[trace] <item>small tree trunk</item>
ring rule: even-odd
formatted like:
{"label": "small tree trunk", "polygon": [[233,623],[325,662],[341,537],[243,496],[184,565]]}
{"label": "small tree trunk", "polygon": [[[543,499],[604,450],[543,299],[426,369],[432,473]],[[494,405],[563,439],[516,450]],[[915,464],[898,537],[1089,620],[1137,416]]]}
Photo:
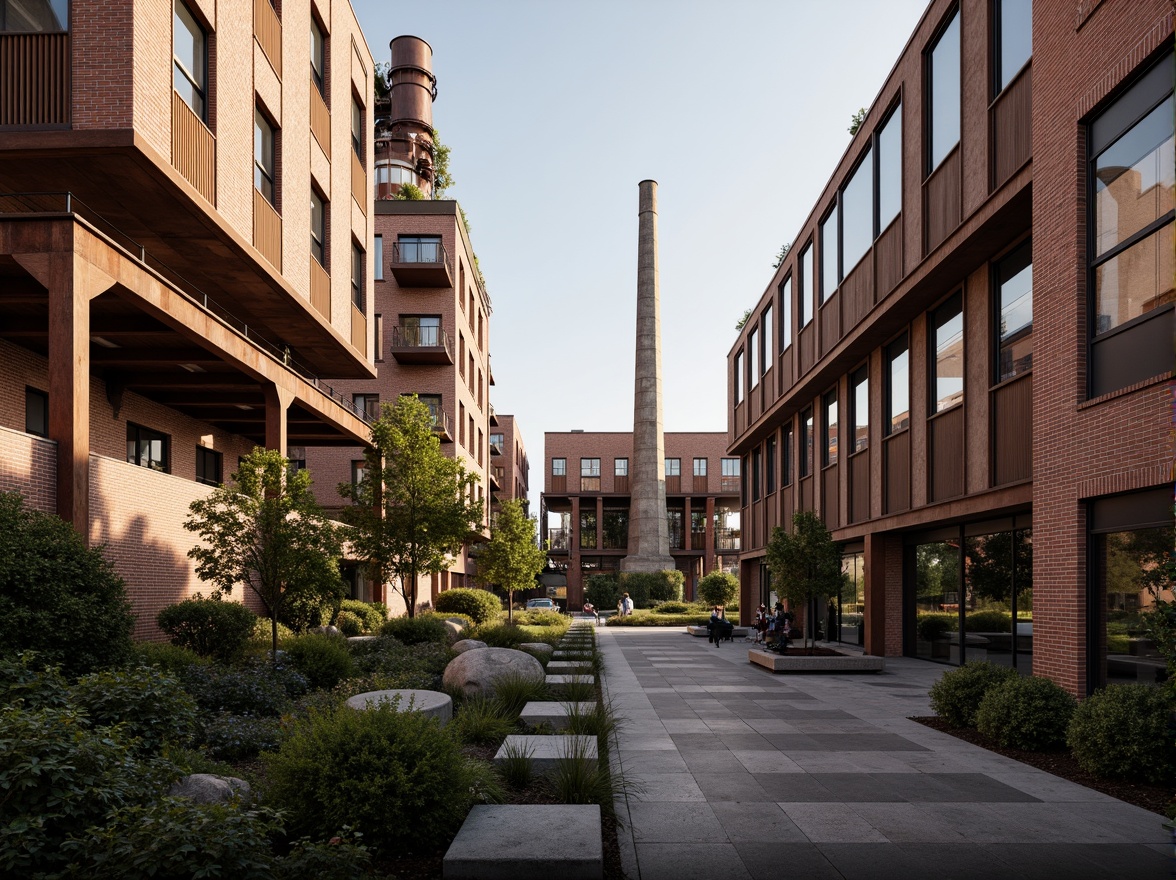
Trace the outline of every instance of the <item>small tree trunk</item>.
{"label": "small tree trunk", "polygon": [[271,613],[272,651],[271,657],[273,666],[277,666],[278,634],[278,623],[276,619],[276,612],[271,608]]}
{"label": "small tree trunk", "polygon": [[513,624],[513,591],[508,590],[508,623]]}

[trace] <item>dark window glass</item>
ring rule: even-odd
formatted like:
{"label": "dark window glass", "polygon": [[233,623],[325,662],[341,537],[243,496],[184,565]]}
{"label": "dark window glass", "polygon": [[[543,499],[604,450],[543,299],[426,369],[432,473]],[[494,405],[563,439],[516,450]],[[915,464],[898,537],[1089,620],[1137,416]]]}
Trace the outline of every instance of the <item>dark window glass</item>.
{"label": "dark window glass", "polygon": [[996,92],[1002,91],[1028,61],[1032,53],[1032,0],[998,0],[995,4],[996,26],[996,52],[997,56],[996,73]]}
{"label": "dark window glass", "polygon": [[56,33],[69,31],[69,0],[0,0],[0,33]]}
{"label": "dark window glass", "polygon": [[583,549],[593,549],[597,547],[597,515],[594,509],[587,510],[581,509],[579,519],[579,546]]}
{"label": "dark window glass", "polygon": [[629,527],[629,510],[622,508],[612,508],[604,507],[602,521],[602,529],[603,549],[615,550],[620,549],[627,549],[627,542]]}
{"label": "dark window glass", "polygon": [[782,352],[792,344],[792,280],[790,275],[780,284],[780,347]]}
{"label": "dark window glass", "polygon": [[801,415],[800,442],[800,455],[799,474],[801,478],[807,477],[812,473],[813,465],[813,448],[814,444],[813,429],[813,412],[810,407]]}
{"label": "dark window glass", "polygon": [[429,347],[437,347],[442,345],[441,326],[441,319],[440,315],[424,316],[401,315],[400,319],[404,338],[403,343],[410,346]]}
{"label": "dark window glass", "polygon": [[820,241],[822,273],[820,289],[820,302],[824,302],[837,288],[839,281],[839,270],[837,237],[838,221],[838,210],[835,204],[821,226],[821,237]]}
{"label": "dark window glass", "polygon": [[378,394],[368,393],[361,394],[353,394],[353,403],[355,411],[370,419],[376,419],[380,417],[380,398]]}
{"label": "dark window glass", "polygon": [[259,109],[255,109],[255,187],[266,199],[270,204],[276,206],[275,172],[276,164],[275,131]]}
{"label": "dark window glass", "polygon": [[353,96],[351,107],[351,138],[353,150],[356,156],[362,161],[363,158],[364,110]]}
{"label": "dark window glass", "polygon": [[998,326],[997,381],[1002,381],[1030,370],[1032,366],[1032,331],[1033,313],[1032,258],[1031,246],[1026,243],[997,264],[995,275],[998,287]]}
{"label": "dark window glass", "polygon": [[311,193],[311,254],[321,266],[325,266],[326,209],[322,198],[312,188]]}
{"label": "dark window glass", "polygon": [[311,54],[312,80],[320,94],[325,99],[326,95],[325,88],[325,53],[326,39],[317,22],[312,18],[311,23],[310,44]]}
{"label": "dark window glass", "polygon": [[366,477],[366,462],[363,460],[353,460],[351,463],[351,482],[353,487],[357,487],[363,482]]}
{"label": "dark window glass", "polygon": [[761,451],[757,448],[752,453],[752,468],[751,483],[752,497],[753,501],[758,501],[761,496]]}
{"label": "dark window glass", "polygon": [[902,109],[900,104],[892,113],[877,135],[878,169],[877,204],[878,216],[878,235],[900,214],[902,202]]}
{"label": "dark window glass", "polygon": [[838,460],[838,404],[836,392],[832,391],[825,395],[823,401],[824,418],[823,423],[823,465],[828,466],[835,465]]}
{"label": "dark window glass", "polygon": [[961,71],[959,15],[957,11],[934,45],[928,56],[928,85],[930,90],[928,129],[928,171],[935,169],[960,140],[960,117]]}
{"label": "dark window glass", "polygon": [[767,438],[765,455],[766,463],[766,492],[770,495],[776,491],[776,472],[777,450],[777,442],[775,436]]}
{"label": "dark window glass", "polygon": [[853,443],[853,452],[858,452],[867,448],[869,440],[869,390],[867,369],[863,367],[852,375],[851,382],[853,412],[852,416],[854,428]]}
{"label": "dark window glass", "polygon": [[[175,0],[173,20],[173,88],[201,120],[207,121],[207,96],[206,89],[207,67],[207,38],[204,30],[181,0]],[[8,0],[4,0],[3,8],[7,11],[11,4]]]}
{"label": "dark window glass", "polygon": [[196,481],[206,485],[219,486],[222,481],[222,467],[223,457],[221,453],[202,447],[196,447]]}
{"label": "dark window glass", "polygon": [[128,422],[127,429],[127,462],[162,472],[169,472],[168,449],[168,435]]}
{"label": "dark window glass", "polygon": [[871,149],[867,149],[860,163],[842,192],[842,230],[843,270],[847,275],[868,251],[874,238],[873,173],[873,157]]}
{"label": "dark window glass", "polygon": [[[812,320],[816,302],[816,280],[814,275],[812,247],[811,243],[802,250],[800,265],[800,278],[798,284],[799,325],[803,328]],[[808,304],[810,301],[814,305],[810,308]]]}
{"label": "dark window glass", "polygon": [[25,403],[26,407],[26,433],[48,438],[48,397],[47,393],[31,388],[26,387]]}
{"label": "dark window glass", "polygon": [[940,412],[961,402],[963,398],[963,357],[964,353],[962,303],[961,295],[956,294],[932,314],[930,325],[935,352],[931,385],[934,396],[934,412]]}
{"label": "dark window glass", "polygon": [[398,236],[399,263],[438,263],[443,261],[443,255],[442,240],[440,236]]}
{"label": "dark window glass", "polygon": [[794,434],[793,424],[789,423],[784,429],[781,458],[781,485],[786,486],[791,485],[793,472],[792,463],[793,456]]}
{"label": "dark window glass", "polygon": [[742,462],[743,466],[739,472],[740,480],[740,484],[741,502],[744,507],[748,504],[747,480],[746,476],[748,471],[747,464],[747,456],[744,456]]}
{"label": "dark window glass", "polygon": [[352,299],[353,305],[362,312],[364,308],[364,254],[353,242],[352,249],[352,260],[351,277]]}
{"label": "dark window glass", "polygon": [[749,390],[755,388],[758,384],[760,375],[759,362],[759,339],[758,326],[750,331],[747,348],[749,360],[749,370],[747,380]]}
{"label": "dark window glass", "polygon": [[741,351],[736,354],[734,373],[734,382],[735,400],[737,404],[743,401],[744,393],[743,352]]}
{"label": "dark window glass", "polygon": [[762,314],[760,325],[762,332],[761,361],[761,370],[765,373],[773,366],[774,351],[772,335],[773,331],[773,308],[770,304]]}
{"label": "dark window glass", "polygon": [[886,349],[887,374],[885,427],[888,434],[907,428],[910,420],[909,403],[909,354],[906,335],[895,341]]}

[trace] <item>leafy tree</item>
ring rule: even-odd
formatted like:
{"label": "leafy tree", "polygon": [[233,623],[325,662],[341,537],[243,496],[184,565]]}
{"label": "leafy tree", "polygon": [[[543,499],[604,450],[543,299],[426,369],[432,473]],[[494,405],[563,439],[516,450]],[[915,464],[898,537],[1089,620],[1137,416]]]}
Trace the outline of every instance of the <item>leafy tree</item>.
{"label": "leafy tree", "polygon": [[852,136],[856,135],[866,115],[866,110],[863,106],[851,116],[851,123],[848,130],[851,135]]}
{"label": "leafy tree", "polygon": [[781,247],[773,263],[773,269],[777,269],[783,263],[791,249],[791,242],[786,242]]}
{"label": "leafy tree", "polygon": [[450,158],[451,148],[442,142],[436,129],[432,129],[433,181],[432,199],[444,199],[449,188],[455,185],[455,181],[450,170]]}
{"label": "leafy tree", "polygon": [[371,444],[365,454],[365,478],[357,483],[339,483],[339,494],[355,503],[344,512],[345,519],[356,528],[350,540],[359,558],[365,561],[372,577],[381,585],[389,584],[404,597],[409,617],[415,615],[418,576],[440,573],[483,520],[483,502],[471,500],[471,489],[479,477],[467,472],[463,464],[442,454],[430,409],[413,394],[382,407],[382,416],[372,424]]}
{"label": "leafy tree", "polygon": [[727,605],[733,602],[737,595],[739,587],[739,581],[732,573],[721,571],[714,571],[700,579],[697,586],[697,597],[708,605]]}
{"label": "leafy tree", "polygon": [[522,499],[511,499],[503,503],[492,524],[490,541],[478,553],[476,581],[488,585],[495,585],[508,594],[509,621],[513,623],[513,592],[531,588],[535,585],[535,579],[546,563],[546,551],[536,543],[536,518],[526,516]]}
{"label": "leafy tree", "polygon": [[745,310],[742,316],[737,322],[735,326],[735,331],[741,331],[751,316],[752,310],[749,308]]}
{"label": "leafy tree", "polygon": [[398,190],[392,197],[393,200],[400,200],[413,201],[426,200],[423,192],[417,185],[407,182],[401,184]]}
{"label": "leafy tree", "polygon": [[803,511],[793,515],[793,529],[790,534],[779,527],[774,528],[767,550],[767,560],[774,586],[778,595],[788,600],[790,605],[803,603],[809,611],[806,615],[806,639],[813,634],[813,622],[812,607],[817,597],[837,594],[844,580],[840,548],[832,539],[831,534],[822,521],[812,511]]}
{"label": "leafy tree", "polygon": [[390,74],[391,62],[376,62],[374,70],[374,90],[377,98],[387,98],[390,94]]}
{"label": "leafy tree", "polygon": [[249,588],[261,599],[270,618],[274,656],[276,661],[279,619],[291,607],[313,602],[321,606],[341,600],[346,591],[337,566],[341,551],[341,537],[336,527],[326,519],[312,492],[310,475],[306,470],[290,471],[287,459],[279,452],[258,447],[243,459],[230,484],[221,485],[207,497],[193,502],[183,528],[198,534],[204,542],[187,553],[197,561],[197,576],[211,584],[218,595],[228,596],[239,583]]}

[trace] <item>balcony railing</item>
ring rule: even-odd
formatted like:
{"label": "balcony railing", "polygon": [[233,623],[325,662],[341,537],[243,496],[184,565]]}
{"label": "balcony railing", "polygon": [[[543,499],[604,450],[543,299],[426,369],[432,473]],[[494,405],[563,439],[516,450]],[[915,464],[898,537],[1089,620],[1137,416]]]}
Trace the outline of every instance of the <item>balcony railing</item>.
{"label": "balcony railing", "polygon": [[282,76],[282,27],[281,22],[270,0],[254,0],[254,28],[257,41],[280,80]]}
{"label": "balcony railing", "polygon": [[[499,423],[494,406],[489,404],[489,422],[491,426],[497,427]],[[493,380],[489,384],[494,385]]]}
{"label": "balcony railing", "polygon": [[440,327],[431,327],[397,326],[392,328],[391,353],[399,364],[443,364],[452,366],[454,362],[451,340],[447,333]]}
{"label": "balcony railing", "polygon": [[331,288],[329,275],[317,260],[312,255],[309,259],[311,304],[329,323],[331,315]]}
{"label": "balcony railing", "polygon": [[442,442],[452,442],[453,438],[450,419],[448,413],[441,411],[431,411],[434,432],[438,434]]}
{"label": "balcony railing", "polygon": [[717,529],[715,532],[715,551],[739,551],[741,548],[741,531],[737,529]]}
{"label": "balcony railing", "polygon": [[216,202],[216,139],[203,121],[197,116],[179,94],[173,90],[172,95],[172,164],[211,204]]}
{"label": "balcony railing", "polygon": [[721,477],[720,490],[724,494],[736,494],[741,491],[740,480],[742,479],[738,476],[727,476],[725,475]]}
{"label": "balcony railing", "polygon": [[352,304],[351,335],[351,344],[360,354],[366,357],[367,353],[367,323],[365,314]]}
{"label": "balcony railing", "polygon": [[401,286],[410,287],[452,287],[453,283],[449,257],[442,242],[438,241],[415,241],[393,242],[391,268],[394,277]]}
{"label": "balcony railing", "polygon": [[569,529],[565,528],[552,528],[547,530],[547,538],[549,551],[560,552],[567,552],[569,548]]}
{"label": "balcony railing", "polygon": [[310,106],[310,125],[312,134],[327,158],[331,157],[330,133],[331,123],[331,114],[319,90],[318,86],[312,79],[310,93],[311,97]]}

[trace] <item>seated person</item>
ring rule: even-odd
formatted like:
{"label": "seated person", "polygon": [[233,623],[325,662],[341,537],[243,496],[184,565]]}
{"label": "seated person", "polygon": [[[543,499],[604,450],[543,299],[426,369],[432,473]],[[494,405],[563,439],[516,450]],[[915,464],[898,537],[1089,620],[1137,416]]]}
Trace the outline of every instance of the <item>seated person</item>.
{"label": "seated person", "polygon": [[596,617],[599,617],[595,608],[590,601],[585,601],[582,607],[582,613]]}
{"label": "seated person", "polygon": [[725,612],[723,606],[717,604],[713,610],[708,624],[709,636],[709,640],[714,643],[717,647],[722,639],[730,640],[732,636],[734,625],[725,618]]}

